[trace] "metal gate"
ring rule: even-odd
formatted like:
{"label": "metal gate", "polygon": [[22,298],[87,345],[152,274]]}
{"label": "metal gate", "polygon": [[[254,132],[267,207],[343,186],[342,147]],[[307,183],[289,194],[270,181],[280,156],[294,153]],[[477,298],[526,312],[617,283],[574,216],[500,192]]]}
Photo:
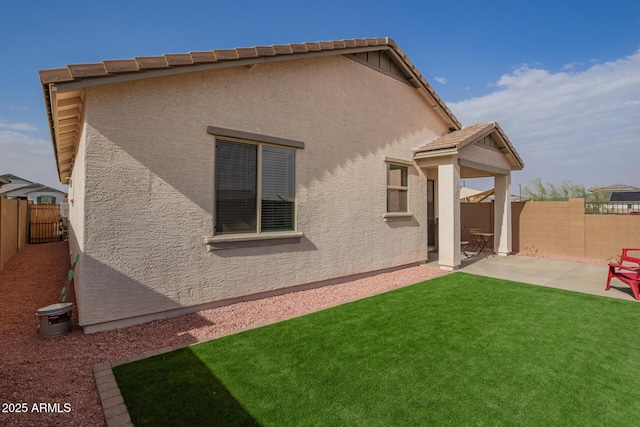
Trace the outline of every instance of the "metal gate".
{"label": "metal gate", "polygon": [[62,229],[62,224],[60,212],[60,205],[55,204],[29,204],[29,243],[44,243],[61,241],[63,236]]}

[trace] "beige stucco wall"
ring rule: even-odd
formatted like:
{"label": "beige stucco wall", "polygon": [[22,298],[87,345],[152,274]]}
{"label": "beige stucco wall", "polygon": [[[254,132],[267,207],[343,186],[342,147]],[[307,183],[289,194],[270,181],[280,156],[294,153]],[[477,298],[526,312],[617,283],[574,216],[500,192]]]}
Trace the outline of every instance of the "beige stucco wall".
{"label": "beige stucco wall", "polygon": [[[236,297],[424,261],[427,257],[426,180],[419,168],[409,168],[409,210],[415,215],[408,221],[385,221],[386,199],[386,157],[412,160],[411,147],[447,132],[447,127],[414,88],[342,56],[336,56],[201,72],[92,87],[86,91],[85,129],[70,191],[74,247],[84,252],[78,281],[81,325],[85,326],[163,312]],[[212,236],[214,140],[206,131],[208,125],[304,141],[307,146],[296,153],[298,228],[305,235],[298,244],[206,252],[203,238]]]}
{"label": "beige stucco wall", "polygon": [[80,320],[85,318],[85,307],[82,303],[87,290],[90,286],[92,278],[87,276],[84,269],[85,259],[84,253],[85,217],[92,214],[84,211],[85,202],[86,143],[87,126],[85,125],[81,133],[81,137],[78,146],[71,178],[68,189],[69,216],[68,223],[70,261],[74,258],[76,254],[81,254],[74,270],[74,291],[76,295],[76,299],[79,303],[76,308]]}
{"label": "beige stucco wall", "polygon": [[502,169],[507,171],[511,171],[511,166],[508,161],[506,156],[498,150],[489,148],[476,144],[472,144],[460,150],[459,156],[461,160],[466,160],[492,168]]}

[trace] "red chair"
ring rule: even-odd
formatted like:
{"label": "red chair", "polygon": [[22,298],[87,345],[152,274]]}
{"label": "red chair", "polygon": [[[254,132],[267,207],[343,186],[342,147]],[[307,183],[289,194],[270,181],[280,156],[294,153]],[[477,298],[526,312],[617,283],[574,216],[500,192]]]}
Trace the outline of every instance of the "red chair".
{"label": "red chair", "polygon": [[640,248],[626,248],[622,250],[622,255],[619,263],[609,263],[609,270],[606,288],[605,289],[607,292],[610,288],[610,283],[612,278],[616,278],[630,286],[634,297],[636,300],[640,300],[640,293],[639,289],[640,277],[640,258],[633,257],[628,255],[628,251],[640,251]]}

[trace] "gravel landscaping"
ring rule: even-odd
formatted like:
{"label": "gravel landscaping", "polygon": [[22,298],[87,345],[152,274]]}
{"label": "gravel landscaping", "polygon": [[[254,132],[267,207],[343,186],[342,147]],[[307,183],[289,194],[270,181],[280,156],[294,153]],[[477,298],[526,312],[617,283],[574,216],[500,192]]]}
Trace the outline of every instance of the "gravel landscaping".
{"label": "gravel landscaping", "polygon": [[[145,352],[181,344],[203,341],[242,330],[301,315],[445,274],[442,270],[420,266],[407,268],[330,286],[216,308],[169,319],[165,319],[113,331],[84,335],[75,318],[71,332],[63,336],[49,339],[41,339],[38,334],[35,313],[40,308],[57,302],[69,268],[68,246],[66,242],[26,246],[6,264],[0,272],[0,340],[0,403],[4,412],[0,412],[0,425],[23,426],[57,426],[61,425],[104,426],[104,420],[92,370],[95,365],[138,355]],[[72,294],[69,301],[75,302]]]}

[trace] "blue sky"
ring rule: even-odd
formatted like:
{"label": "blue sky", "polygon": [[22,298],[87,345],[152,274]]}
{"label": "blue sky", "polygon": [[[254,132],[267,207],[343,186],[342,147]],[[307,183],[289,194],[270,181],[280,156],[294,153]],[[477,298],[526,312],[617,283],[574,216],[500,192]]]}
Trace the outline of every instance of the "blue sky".
{"label": "blue sky", "polygon": [[[512,176],[514,191],[537,177],[556,184],[566,179],[589,186],[622,183],[640,186],[640,17],[640,3],[627,0],[593,1],[438,1],[352,2],[232,1],[60,1],[0,1],[0,174],[9,173],[62,189],[57,179],[38,71],[78,63],[214,49],[366,37],[391,37],[398,43],[464,125],[497,120],[525,161],[525,170]],[[466,186],[487,188],[491,183],[468,179]]]}

